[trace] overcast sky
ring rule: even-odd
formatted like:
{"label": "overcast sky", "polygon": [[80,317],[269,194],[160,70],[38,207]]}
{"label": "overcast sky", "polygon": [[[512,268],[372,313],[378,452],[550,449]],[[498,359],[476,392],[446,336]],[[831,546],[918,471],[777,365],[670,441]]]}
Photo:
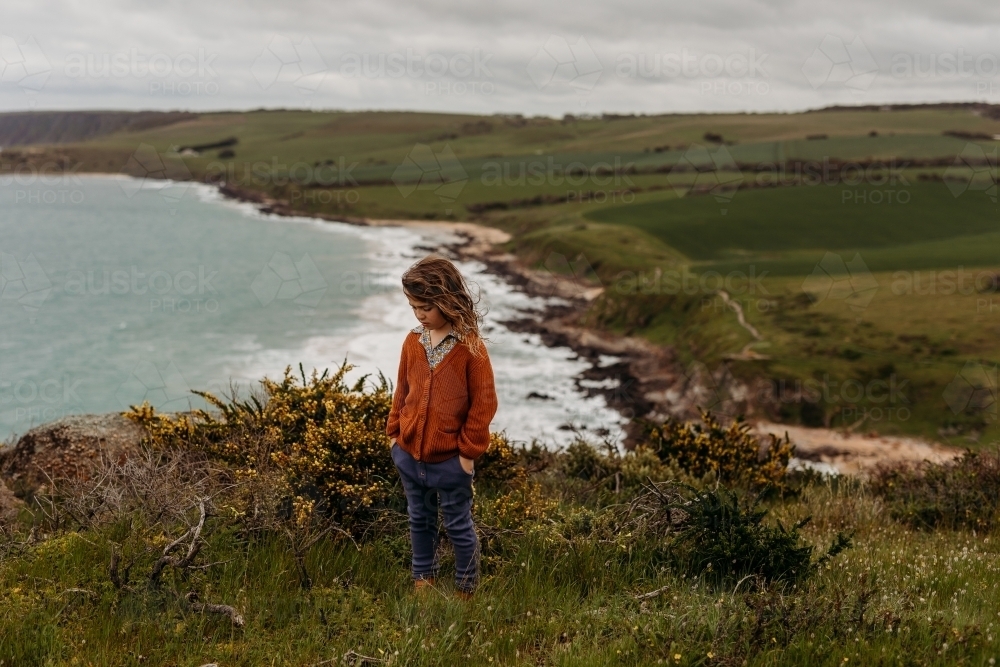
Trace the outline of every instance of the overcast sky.
{"label": "overcast sky", "polygon": [[799,110],[829,105],[959,101],[1000,102],[1000,3],[995,0],[761,0],[539,1],[474,2],[393,0],[272,2],[211,0],[146,3],[109,0],[4,0],[0,28],[0,110],[53,109],[180,109],[201,110],[294,107],[321,109],[392,109],[531,114]]}

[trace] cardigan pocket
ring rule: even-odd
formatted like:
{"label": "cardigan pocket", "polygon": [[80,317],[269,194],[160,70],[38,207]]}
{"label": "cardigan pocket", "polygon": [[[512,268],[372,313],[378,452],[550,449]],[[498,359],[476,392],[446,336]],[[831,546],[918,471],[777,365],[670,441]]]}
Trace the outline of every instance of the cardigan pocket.
{"label": "cardigan pocket", "polygon": [[411,411],[414,413],[408,415],[405,409],[400,413],[400,439],[406,442],[411,442],[415,436],[417,423],[418,422],[417,418],[416,411]]}
{"label": "cardigan pocket", "polygon": [[439,428],[435,428],[435,449],[439,450],[448,451],[453,449],[458,450],[458,443],[459,429],[453,432],[449,431],[445,431]]}

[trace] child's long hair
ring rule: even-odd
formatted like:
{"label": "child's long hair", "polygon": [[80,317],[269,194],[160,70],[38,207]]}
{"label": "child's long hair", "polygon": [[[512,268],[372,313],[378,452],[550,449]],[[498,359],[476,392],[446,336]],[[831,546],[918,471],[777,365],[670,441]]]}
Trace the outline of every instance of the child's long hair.
{"label": "child's long hair", "polygon": [[437,306],[444,317],[451,325],[456,335],[474,356],[480,356],[484,348],[484,339],[480,332],[483,315],[478,308],[479,294],[473,299],[466,281],[457,267],[445,257],[430,255],[412,265],[402,276],[402,283],[405,294],[415,300],[427,302]]}

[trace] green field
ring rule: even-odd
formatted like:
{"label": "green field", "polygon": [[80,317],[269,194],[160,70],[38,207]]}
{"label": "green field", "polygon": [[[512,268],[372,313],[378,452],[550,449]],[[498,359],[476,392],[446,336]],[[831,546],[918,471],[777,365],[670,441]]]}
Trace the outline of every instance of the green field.
{"label": "green field", "polygon": [[[585,217],[596,221],[637,227],[683,253],[691,261],[702,263],[723,260],[762,261],[773,274],[780,261],[774,258],[789,256],[788,264],[794,266],[801,255],[808,253],[818,258],[825,252],[860,252],[874,270],[887,270],[985,265],[990,267],[998,261],[996,235],[1000,228],[996,205],[983,192],[967,192],[957,198],[943,183],[908,182],[904,185],[884,186],[865,185],[853,187],[837,184],[731,192],[723,203],[711,196],[671,198],[639,204],[605,208],[588,213]],[[927,250],[937,248],[929,265]]]}
{"label": "green field", "polygon": [[[732,114],[565,118],[378,112],[266,111],[200,114],[129,123],[117,116],[109,133],[95,134],[93,118],[76,134],[63,130],[57,143],[17,146],[17,137],[53,137],[55,119],[39,114],[32,129],[22,115],[0,115],[0,172],[68,169],[222,181],[278,198],[298,212],[350,217],[471,220],[504,229],[514,236],[506,248],[537,267],[554,253],[585,258],[607,291],[586,316],[591,325],[673,346],[681,363],[725,364],[743,380],[798,383],[826,376],[839,383],[908,380],[907,419],[865,421],[865,429],[922,436],[965,446],[989,442],[998,436],[995,369],[1000,359],[1000,293],[986,290],[991,271],[1000,271],[1000,214],[995,186],[1000,109],[980,104],[890,110],[844,109],[792,114]],[[858,421],[835,400],[816,407],[793,402],[774,407],[774,419],[842,427]],[[712,278],[749,274],[752,270],[766,294],[727,287],[763,340],[755,340],[718,296]],[[995,400],[957,409],[944,398],[967,367],[986,369],[974,389]],[[693,292],[650,276],[695,275]],[[235,137],[235,145],[178,155],[179,148],[220,142]],[[731,359],[750,346],[762,358],[752,361]],[[864,399],[849,406],[862,414],[879,403]],[[836,175],[817,182],[808,175],[826,167]],[[697,194],[717,182],[730,188]],[[621,289],[631,274],[635,290]],[[957,276],[974,282],[954,287]]]}

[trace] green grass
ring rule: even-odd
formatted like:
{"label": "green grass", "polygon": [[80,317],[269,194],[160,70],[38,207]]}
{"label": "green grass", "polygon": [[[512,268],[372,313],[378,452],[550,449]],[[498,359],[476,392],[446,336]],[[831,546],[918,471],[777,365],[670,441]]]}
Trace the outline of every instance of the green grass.
{"label": "green grass", "polygon": [[877,160],[896,161],[895,166],[904,167],[908,160],[934,158],[961,153],[967,144],[966,140],[934,133],[906,132],[890,136],[882,135],[877,137],[859,136],[836,136],[823,140],[806,140],[800,139],[783,142],[781,150],[787,159],[813,160],[821,161],[825,158],[834,157],[851,160]]}
{"label": "green grass", "polygon": [[[829,157],[843,159],[940,157],[958,154],[967,142],[941,134],[951,130],[997,133],[997,122],[964,110],[923,109],[888,113],[865,111],[845,111],[796,114],[734,114],[646,116],[613,120],[583,119],[567,123],[547,118],[512,119],[496,116],[392,112],[350,112],[269,111],[208,113],[189,120],[140,131],[124,131],[64,147],[82,159],[109,152],[126,157],[144,142],[164,152],[172,146],[209,143],[233,136],[238,137],[235,162],[313,162],[343,157],[347,164],[358,162],[352,173],[359,182],[389,177],[416,143],[428,144],[438,152],[447,144],[473,176],[482,163],[501,157],[529,160],[538,155],[564,160],[635,162],[637,166],[673,165],[691,144],[703,143],[705,131],[717,132],[734,144],[726,147],[738,161],[775,161]],[[196,174],[218,158],[216,149],[186,161]],[[89,168],[117,171],[123,163],[114,168],[97,158]],[[805,141],[806,134],[827,133],[828,140]],[[672,150],[656,153],[653,149],[666,146]],[[873,130],[879,132],[879,137],[866,136]]]}
{"label": "green grass", "polygon": [[[313,665],[353,651],[398,665],[483,664],[508,665],[840,665],[983,665],[1000,655],[997,632],[1000,627],[1000,554],[995,533],[913,531],[891,521],[880,503],[855,484],[813,485],[798,499],[770,503],[773,518],[787,526],[811,514],[803,533],[809,543],[825,550],[838,530],[854,532],[854,545],[805,582],[761,588],[752,581],[720,588],[675,573],[658,560],[655,540],[627,534],[602,542],[589,526],[618,499],[588,500],[582,484],[553,477],[544,482],[546,497],[559,500],[558,509],[513,531],[489,531],[493,538],[485,544],[483,580],[475,600],[466,604],[452,597],[450,546],[444,541],[441,582],[425,600],[412,594],[405,520],[393,534],[355,546],[347,540],[323,539],[308,551],[305,562],[314,583],[310,590],[301,588],[287,541],[280,534],[245,538],[217,518],[197,563],[219,565],[181,573],[169,569],[158,589],[143,580],[152,554],[137,561],[129,589],[116,590],[107,577],[111,542],[121,540],[121,527],[55,533],[8,555],[0,564],[0,658],[4,665],[231,665]],[[206,601],[232,604],[247,619],[245,628],[235,628],[226,617],[193,612],[181,599],[193,589]],[[481,530],[495,522],[495,491],[480,488],[475,511]],[[661,594],[643,603],[635,595],[659,589]]]}
{"label": "green grass", "polygon": [[[922,151],[929,138],[941,138],[942,145],[963,147],[962,141],[940,136],[947,130],[995,133],[996,121],[963,110],[920,109],[887,113],[867,111],[832,111],[797,114],[729,114],[645,116],[612,120],[582,119],[568,123],[543,117],[512,121],[501,117],[405,112],[332,112],[280,111],[200,114],[196,119],[139,132],[122,133],[94,140],[91,144],[130,146],[141,140],[165,148],[171,143],[196,144],[238,135],[249,159],[275,153],[315,158],[344,155],[351,159],[399,156],[398,150],[408,151],[414,141],[441,145],[448,142],[459,157],[502,155],[529,155],[540,149],[546,154],[641,153],[647,148],[701,142],[706,131],[715,132],[738,145],[781,141],[808,147],[790,152],[788,157],[809,156],[812,146],[823,146],[824,141],[805,142],[805,136],[824,132],[832,140],[854,136],[860,144],[839,157],[856,158],[874,154],[901,154],[900,146]],[[869,146],[887,143],[897,148],[872,152]],[[875,139],[867,136],[873,130],[881,135]]]}
{"label": "green grass", "polygon": [[[654,235],[692,260],[711,260],[736,256],[773,258],[779,252],[811,250],[819,253],[893,248],[931,242],[939,246],[942,241],[1000,231],[996,205],[981,193],[967,193],[956,198],[943,183],[910,183],[897,187],[825,185],[780,188],[776,190],[750,190],[731,193],[731,201],[718,202],[714,196],[697,196],[606,208],[590,212],[585,217],[601,222],[632,226]],[[957,252],[949,259],[954,266],[967,261]],[[900,265],[885,268],[910,269],[903,252]]]}

